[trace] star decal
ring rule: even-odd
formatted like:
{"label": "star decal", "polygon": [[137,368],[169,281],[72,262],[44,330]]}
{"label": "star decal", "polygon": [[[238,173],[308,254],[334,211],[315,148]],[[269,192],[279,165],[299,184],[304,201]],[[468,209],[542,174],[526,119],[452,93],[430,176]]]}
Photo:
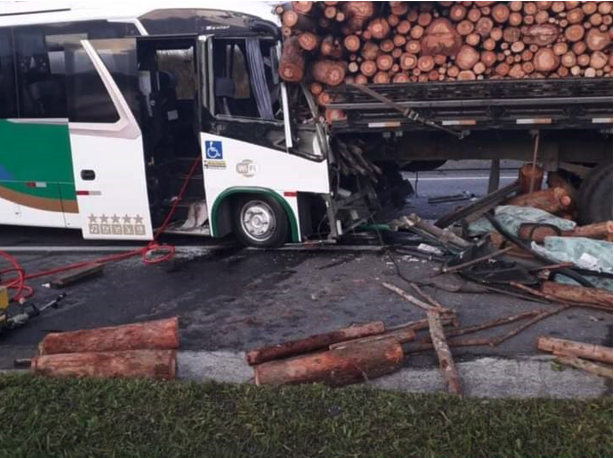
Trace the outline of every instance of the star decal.
{"label": "star decal", "polygon": [[134,219],[135,220],[135,224],[142,224],[143,222],[143,217],[141,217],[141,216],[137,214]]}
{"label": "star decal", "polygon": [[92,214],[87,218],[89,219],[89,223],[92,224],[96,224],[97,220],[97,217]]}
{"label": "star decal", "polygon": [[131,222],[131,217],[126,214],[122,219],[123,219],[124,224],[130,224]]}
{"label": "star decal", "polygon": [[102,214],[100,218],[102,224],[107,224],[108,222],[109,217],[108,217],[104,214]]}
{"label": "star decal", "polygon": [[113,224],[119,224],[120,222],[120,217],[115,214],[111,217],[112,223]]}

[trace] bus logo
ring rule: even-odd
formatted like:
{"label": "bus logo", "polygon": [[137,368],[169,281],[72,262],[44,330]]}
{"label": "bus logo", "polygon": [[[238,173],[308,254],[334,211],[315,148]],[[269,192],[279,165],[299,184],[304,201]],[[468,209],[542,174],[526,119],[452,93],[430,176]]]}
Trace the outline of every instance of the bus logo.
{"label": "bus logo", "polygon": [[258,173],[258,168],[257,164],[247,159],[240,162],[236,165],[236,172],[246,177],[252,177]]}
{"label": "bus logo", "polygon": [[223,155],[222,142],[220,141],[205,141],[205,151],[207,159],[223,159]]}

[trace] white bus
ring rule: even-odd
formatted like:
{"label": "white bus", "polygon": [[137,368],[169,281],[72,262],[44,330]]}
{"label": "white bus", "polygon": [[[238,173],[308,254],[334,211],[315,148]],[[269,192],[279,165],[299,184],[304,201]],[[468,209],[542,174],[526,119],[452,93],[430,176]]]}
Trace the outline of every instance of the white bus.
{"label": "white bus", "polygon": [[[0,224],[81,229],[84,239],[150,240],[177,199],[179,189],[185,184],[186,191],[166,232],[222,237],[234,232],[243,243],[256,246],[277,246],[287,242],[301,242],[311,235],[335,238],[367,220],[374,199],[367,179],[350,191],[340,190],[338,173],[331,164],[326,133],[309,93],[299,86],[287,88],[276,75],[280,44],[277,25],[252,15],[203,9],[159,9],[126,17],[92,10],[0,15]],[[187,179],[193,161],[198,161],[197,171]],[[300,109],[301,123],[293,116]]]}

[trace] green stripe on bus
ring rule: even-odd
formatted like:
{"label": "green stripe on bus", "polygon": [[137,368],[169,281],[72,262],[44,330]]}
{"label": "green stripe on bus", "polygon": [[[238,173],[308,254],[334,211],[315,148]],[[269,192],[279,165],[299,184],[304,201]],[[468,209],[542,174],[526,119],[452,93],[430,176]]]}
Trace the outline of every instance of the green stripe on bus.
{"label": "green stripe on bus", "polygon": [[217,213],[221,204],[228,196],[236,194],[261,194],[270,196],[279,202],[288,217],[290,225],[292,242],[299,243],[300,241],[300,237],[297,220],[293,210],[285,199],[281,195],[270,189],[264,188],[235,187],[227,189],[220,194],[215,201],[211,209],[211,233],[214,238],[217,233]]}
{"label": "green stripe on bus", "polygon": [[[44,124],[13,122],[0,119],[0,183],[5,188],[23,194],[39,198],[58,199],[76,201],[72,162],[68,127],[67,123],[61,124]],[[39,183],[34,187],[32,183]]]}

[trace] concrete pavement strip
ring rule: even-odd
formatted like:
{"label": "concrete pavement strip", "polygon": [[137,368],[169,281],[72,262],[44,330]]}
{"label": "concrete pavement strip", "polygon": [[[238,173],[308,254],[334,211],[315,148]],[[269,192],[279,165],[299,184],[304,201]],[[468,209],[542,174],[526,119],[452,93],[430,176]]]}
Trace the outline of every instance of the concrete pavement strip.
{"label": "concrete pavement strip", "polygon": [[[465,396],[481,398],[554,398],[565,399],[594,398],[604,395],[610,391],[604,379],[573,369],[556,370],[552,363],[553,359],[547,355],[512,359],[485,357],[457,363]],[[253,369],[246,364],[243,352],[225,351],[179,351],[178,356],[178,374],[180,379],[194,381],[214,380],[219,382],[242,383],[252,383]],[[405,368],[395,373],[366,383],[370,387],[395,391],[431,393],[436,392],[446,392],[439,367],[420,368]]]}

